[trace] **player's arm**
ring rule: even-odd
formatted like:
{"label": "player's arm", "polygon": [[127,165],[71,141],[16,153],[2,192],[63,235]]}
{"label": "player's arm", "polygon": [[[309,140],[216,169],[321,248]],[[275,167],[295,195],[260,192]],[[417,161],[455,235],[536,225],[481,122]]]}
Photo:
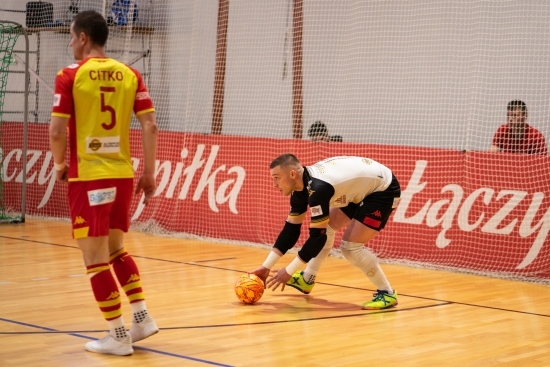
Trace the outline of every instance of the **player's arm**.
{"label": "player's arm", "polygon": [[156,121],[155,109],[152,100],[144,83],[141,75],[137,70],[130,68],[136,77],[137,83],[136,95],[135,96],[133,110],[142,128],[142,141],[144,160],[144,169],[136,187],[135,193],[138,194],[143,190],[144,198],[143,203],[146,205],[155,193],[156,189],[155,169],[158,139],[158,127]]}
{"label": "player's arm", "polygon": [[265,282],[272,268],[285,253],[296,244],[300,236],[301,226],[306,214],[307,208],[307,193],[298,193],[294,192],[291,197],[291,209],[287,219],[283,228],[279,234],[273,246],[271,251],[262,265],[250,273],[258,276]]}
{"label": "player's arm", "polygon": [[285,268],[278,270],[274,276],[266,283],[267,287],[273,290],[277,289],[279,285],[282,285],[281,291],[283,291],[287,282],[295,272],[299,270],[305,264],[318,255],[324,246],[327,240],[326,230],[329,220],[330,200],[334,194],[334,189],[332,185],[322,181],[316,181],[314,185],[308,199],[311,215],[311,222],[309,230],[309,236],[293,261]]}
{"label": "player's arm", "polygon": [[321,181],[316,183],[314,192],[309,197],[309,204],[311,215],[311,221],[309,231],[309,237],[299,251],[297,256],[294,261],[289,264],[286,268],[286,272],[290,275],[299,270],[304,263],[308,263],[311,259],[317,256],[325,245],[327,239],[326,230],[329,222],[330,200],[334,194],[334,190],[333,186],[325,182]]}
{"label": "player's arm", "polygon": [[548,151],[547,146],[545,142],[543,142],[541,146],[540,152],[539,154],[546,156],[548,155]]}
{"label": "player's arm", "polygon": [[[74,74],[67,69],[63,69],[57,73],[55,83],[55,91],[49,128],[49,134],[50,148],[52,152],[56,177],[57,181],[65,182],[68,181],[68,167],[65,158],[67,150],[67,127],[69,119],[73,113],[74,105],[72,92],[74,81]],[[74,69],[70,71],[74,72]]]}
{"label": "player's arm", "polygon": [[539,132],[539,145],[538,154],[547,156],[548,155],[548,151],[546,141],[543,134]]}
{"label": "player's arm", "polygon": [[500,147],[503,136],[503,128],[502,126],[497,129],[497,130],[494,135],[492,141],[492,143],[489,149],[490,152],[501,152],[501,148]]}
{"label": "player's arm", "polygon": [[[295,245],[298,240],[300,236],[301,231],[301,227],[306,214],[304,211],[303,213],[299,214],[294,213],[290,213],[281,232],[280,233],[273,246],[272,251],[276,253],[280,257],[284,255],[290,249]],[[271,266],[267,268],[271,269]]]}
{"label": "player's arm", "polygon": [[136,194],[140,193],[142,190],[144,194],[144,204],[147,204],[150,199],[154,194],[156,189],[156,181],[154,176],[155,172],[155,165],[158,141],[158,127],[156,121],[156,116],[154,112],[148,112],[144,113],[138,114],[136,116],[142,127],[142,141],[144,160],[143,158],[144,166],[143,172],[138,182],[136,189]]}
{"label": "player's arm", "polygon": [[66,182],[68,179],[67,175],[68,167],[65,161],[65,159],[67,148],[67,126],[69,117],[53,116],[52,115],[49,130],[50,150],[51,148],[54,163],[54,167],[56,175],[56,180],[62,182]]}
{"label": "player's arm", "polygon": [[[316,257],[324,246],[326,242],[326,231],[329,221],[330,205],[330,201],[335,192],[334,187],[327,182],[313,178],[311,194],[308,196],[308,201],[311,217],[309,232],[309,237],[304,244],[298,253],[298,257],[305,263],[309,262],[312,258]],[[290,265],[286,268],[292,275],[297,269]]]}

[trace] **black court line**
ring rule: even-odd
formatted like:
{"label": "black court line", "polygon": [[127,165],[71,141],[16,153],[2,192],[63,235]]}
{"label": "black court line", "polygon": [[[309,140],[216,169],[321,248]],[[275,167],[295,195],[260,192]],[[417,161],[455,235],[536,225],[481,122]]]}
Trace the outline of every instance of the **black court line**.
{"label": "black court line", "polygon": [[[443,303],[406,308],[394,309],[396,308],[382,310],[351,314],[310,318],[303,318],[291,320],[265,321],[258,322],[242,323],[215,324],[188,326],[170,327],[165,327],[159,329],[162,330],[175,330],[198,329],[233,327],[280,324],[301,322],[306,321],[313,321],[337,319],[356,317],[368,317],[374,315],[399,312],[431,308],[454,304],[451,302],[445,302]],[[62,331],[34,325],[8,319],[0,318],[0,321],[12,323],[25,326],[40,328],[47,331],[17,332],[0,332],[0,335],[17,335],[40,334],[67,334],[71,335],[81,333],[104,333],[108,330],[80,330]],[[86,337],[95,340],[97,339]]]}
{"label": "black court line", "polygon": [[[458,302],[439,299],[399,293],[399,295],[416,299],[420,299],[443,303],[446,304],[454,304],[480,308],[506,312],[509,312],[534,316],[545,317],[550,318],[550,314],[542,314],[517,310],[481,305],[462,302]],[[132,257],[156,261],[166,262],[170,263],[203,267],[208,268],[242,273],[247,271],[200,264],[197,262],[187,262],[174,260],[170,260],[150,257],[136,255],[132,254]],[[78,249],[78,246],[72,246],[46,242],[33,240],[29,240],[15,237],[0,236],[0,238],[6,238],[28,242],[63,247],[67,248]],[[316,283],[335,287],[360,290],[365,291],[376,291],[370,289],[323,282]],[[397,309],[394,311],[398,312],[405,309]],[[232,258],[225,258],[222,260],[229,259],[234,259]],[[207,261],[216,261],[214,259]]]}
{"label": "black court line", "polygon": [[[233,367],[235,366],[215,362],[179,354],[162,351],[155,349],[137,346],[133,345],[133,350],[142,350],[158,354],[189,360],[206,364],[211,365],[225,367]],[[48,334],[57,333],[61,333],[80,338],[84,339],[93,340],[97,340],[99,339],[79,334],[81,332],[59,332],[58,330],[32,324],[26,323],[0,318],[0,322],[1,321],[7,322],[38,329],[46,330]],[[20,333],[23,334],[29,334],[27,333]]]}
{"label": "black court line", "polygon": [[[535,316],[546,317],[550,318],[550,314],[542,314],[517,310],[488,306],[461,302],[444,300],[433,298],[413,295],[409,295],[401,293],[398,295],[412,298],[425,300],[437,302],[442,302],[450,304],[462,305],[467,306],[486,309],[508,312],[516,313]],[[338,284],[334,284],[322,282],[316,284],[320,284],[349,289],[368,290],[368,289],[357,287],[347,286]]]}

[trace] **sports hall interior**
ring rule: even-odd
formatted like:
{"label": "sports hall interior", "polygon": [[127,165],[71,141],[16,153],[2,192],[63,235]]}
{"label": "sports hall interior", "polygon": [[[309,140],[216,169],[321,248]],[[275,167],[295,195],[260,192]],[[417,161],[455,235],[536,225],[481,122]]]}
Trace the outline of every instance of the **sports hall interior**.
{"label": "sports hall interior", "polygon": [[[489,151],[496,130],[507,121],[507,102],[523,100],[528,108],[527,122],[550,140],[550,42],[548,23],[550,4],[545,0],[527,2],[472,0],[361,0],[322,1],[134,0],[124,21],[112,19],[113,0],[51,0],[31,19],[28,2],[5,0],[0,5],[0,25],[19,23],[22,29],[11,49],[2,42],[0,133],[0,366],[371,366],[550,366],[550,184],[550,161],[547,156]],[[92,294],[78,245],[72,237],[65,185],[56,181],[47,137],[57,71],[74,62],[69,42],[69,25],[74,14],[92,8],[111,18],[108,54],[140,71],[155,105],[160,141],[156,167],[157,190],[149,206],[136,194],[131,209],[132,226],[125,238],[125,247],[137,262],[149,312],[156,320],[161,332],[134,345],[134,355],[125,357],[85,352],[84,343],[102,338],[108,330]],[[343,257],[339,249],[343,231],[337,233],[334,249],[319,271],[311,294],[305,295],[292,288],[266,290],[259,301],[249,305],[238,300],[233,287],[238,277],[262,265],[287,218],[290,200],[274,188],[268,167],[275,157],[289,151],[308,166],[330,156],[351,155],[371,158],[389,167],[401,183],[402,196],[387,225],[367,246],[376,254],[400,301],[396,307],[379,310],[360,309],[376,290],[372,283]],[[139,124],[133,119],[131,132],[132,160],[137,176],[143,167]],[[291,262],[309,234],[307,217],[296,246],[277,263],[279,269]],[[334,139],[312,142],[307,130],[320,120]],[[122,295],[124,319],[130,320],[130,305]],[[14,37],[14,32],[1,31],[2,40]]]}

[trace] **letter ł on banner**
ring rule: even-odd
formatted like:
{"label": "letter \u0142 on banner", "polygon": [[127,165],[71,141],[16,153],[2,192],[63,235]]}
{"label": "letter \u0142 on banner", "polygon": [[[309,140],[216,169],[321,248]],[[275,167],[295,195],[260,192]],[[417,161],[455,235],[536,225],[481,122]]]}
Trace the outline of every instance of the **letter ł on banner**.
{"label": "letter \u0142 on banner", "polygon": [[420,183],[423,174],[428,162],[424,160],[417,160],[414,171],[405,190],[401,194],[400,202],[395,211],[393,219],[396,222],[414,224],[421,224],[431,204],[431,200],[428,200],[421,210],[412,216],[408,218],[406,216],[407,211],[414,195],[421,192],[427,184],[427,182]]}

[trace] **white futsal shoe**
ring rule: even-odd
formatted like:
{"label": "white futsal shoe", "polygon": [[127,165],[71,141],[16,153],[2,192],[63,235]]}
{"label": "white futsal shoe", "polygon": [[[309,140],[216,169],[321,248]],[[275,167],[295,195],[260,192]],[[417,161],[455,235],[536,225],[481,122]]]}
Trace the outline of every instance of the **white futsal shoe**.
{"label": "white futsal shoe", "polygon": [[130,334],[121,339],[116,339],[110,334],[102,339],[86,343],[85,347],[87,351],[104,354],[109,354],[125,356],[131,355],[133,354],[132,341]]}
{"label": "white futsal shoe", "polygon": [[158,333],[159,329],[154,319],[148,314],[143,321],[139,323],[133,322],[131,328],[129,332],[131,336],[132,341],[135,342],[142,340],[151,336]]}

